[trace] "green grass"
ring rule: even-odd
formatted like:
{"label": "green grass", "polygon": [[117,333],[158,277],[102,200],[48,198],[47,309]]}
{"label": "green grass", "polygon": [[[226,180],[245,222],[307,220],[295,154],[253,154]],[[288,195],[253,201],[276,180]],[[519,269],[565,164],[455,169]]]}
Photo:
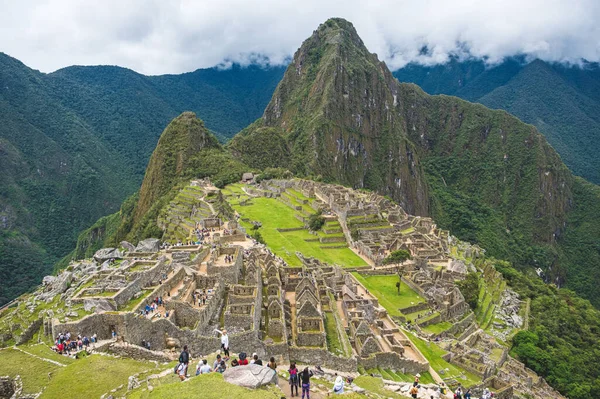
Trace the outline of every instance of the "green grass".
{"label": "green grass", "polygon": [[[366,266],[366,262],[348,248],[332,249],[322,249],[320,242],[305,242],[305,238],[318,238],[316,236],[309,234],[307,230],[279,233],[276,228],[290,228],[303,227],[303,223],[294,217],[295,212],[279,200],[261,197],[253,200],[253,204],[248,206],[241,206],[233,204],[233,208],[246,218],[252,221],[260,221],[263,226],[259,229],[263,238],[272,251],[281,257],[292,266],[301,266],[301,262],[294,253],[298,251],[307,256],[314,257],[322,261],[332,264],[337,264],[344,267],[351,267]],[[250,230],[251,225],[242,221],[243,226]]]}
{"label": "green grass", "polygon": [[451,328],[454,325],[450,322],[446,321],[434,324],[424,327],[422,327],[422,329],[429,333],[438,334],[447,330]]}
{"label": "green grass", "polygon": [[397,399],[404,398],[406,397],[394,392],[384,389],[384,384],[382,379],[380,378],[362,375],[358,377],[354,380],[354,384],[365,389],[370,392],[381,395],[386,398],[392,398]]}
{"label": "green grass", "polygon": [[[41,396],[41,399],[96,398],[107,392],[124,384],[126,389],[129,375],[155,368],[154,363],[138,361],[126,358],[116,358],[108,356],[92,355],[76,361],[68,366],[56,369],[46,389]],[[48,381],[45,373],[42,377]]]}
{"label": "green grass", "polygon": [[138,389],[131,392],[127,397],[133,399],[146,399],[197,398],[210,399],[233,398],[256,399],[281,399],[282,393],[277,387],[271,386],[254,390],[245,388],[225,382],[221,373],[211,373],[204,375],[191,377],[188,382],[182,383],[173,376],[167,380],[173,382],[163,383],[159,386],[156,386],[152,392],[146,390]]}
{"label": "green grass", "polygon": [[28,394],[40,392],[44,386],[48,384],[49,379],[48,374],[52,375],[61,367],[57,365],[35,358],[12,348],[0,350],[0,375],[7,375],[14,378],[16,375],[20,375],[22,379],[24,393]]}
{"label": "green grass", "polygon": [[337,355],[342,355],[347,356],[340,338],[339,332],[337,328],[335,319],[332,312],[325,312],[325,328],[326,336],[328,351]]}
{"label": "green grass", "polygon": [[399,280],[397,275],[384,275],[362,276],[356,272],[351,273],[374,295],[378,298],[379,302],[388,312],[392,316],[404,316],[398,309],[425,302],[425,299],[420,296],[413,290],[402,282],[399,295],[396,284]]}
{"label": "green grass", "polygon": [[133,309],[137,306],[144,300],[148,297],[148,296],[153,290],[148,289],[141,291],[144,293],[138,298],[132,298],[123,308],[119,309],[119,310],[127,312],[133,311]]}
{"label": "green grass", "polygon": [[77,360],[67,356],[60,355],[50,349],[49,345],[39,344],[34,345],[20,346],[19,348],[24,351],[37,356],[55,361],[65,365],[66,366],[76,361]]}
{"label": "green grass", "polygon": [[[439,373],[440,370],[445,370],[445,374],[440,374],[440,377],[444,379],[454,378],[464,386],[469,387],[480,382],[481,380],[478,376],[450,363],[441,357],[447,353],[435,343],[425,341],[415,336],[411,333],[407,331],[406,335],[426,358],[434,370]],[[462,378],[463,374],[466,379]]]}

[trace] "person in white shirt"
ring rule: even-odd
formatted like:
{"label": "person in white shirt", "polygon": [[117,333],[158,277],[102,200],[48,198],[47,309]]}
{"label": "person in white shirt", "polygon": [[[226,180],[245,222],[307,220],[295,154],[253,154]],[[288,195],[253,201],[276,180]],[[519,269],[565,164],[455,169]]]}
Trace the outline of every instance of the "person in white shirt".
{"label": "person in white shirt", "polygon": [[199,363],[197,369],[197,375],[202,374],[206,374],[211,372],[212,371],[211,367],[207,364],[207,360],[205,359],[200,362]]}
{"label": "person in white shirt", "polygon": [[221,331],[217,329],[213,330],[218,333],[221,334],[221,347],[223,351],[225,356],[225,360],[229,360],[229,341],[226,328]]}

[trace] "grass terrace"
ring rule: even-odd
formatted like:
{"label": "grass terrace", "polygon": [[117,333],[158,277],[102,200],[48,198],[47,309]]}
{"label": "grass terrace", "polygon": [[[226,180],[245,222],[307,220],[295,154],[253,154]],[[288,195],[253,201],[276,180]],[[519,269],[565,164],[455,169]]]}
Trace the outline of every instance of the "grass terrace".
{"label": "grass terrace", "polygon": [[[467,387],[480,383],[481,379],[476,375],[448,362],[441,357],[448,352],[445,351],[436,344],[432,342],[425,341],[417,337],[410,332],[406,332],[406,335],[426,358],[434,370],[439,373],[444,380],[455,379],[464,386]],[[444,374],[440,374],[440,370],[444,370]]]}
{"label": "grass terrace", "polygon": [[399,295],[396,284],[399,280],[397,275],[384,275],[362,276],[357,272],[353,272],[354,277],[368,289],[368,291],[378,298],[379,302],[387,311],[392,316],[404,316],[399,309],[425,302],[425,299],[402,281]]}
{"label": "grass terrace", "polygon": [[[244,219],[252,221],[259,221],[263,224],[259,231],[263,238],[272,251],[283,258],[290,266],[301,266],[301,262],[294,253],[298,250],[305,256],[314,257],[322,261],[347,267],[354,267],[367,266],[365,261],[348,248],[320,248],[324,245],[319,242],[308,242],[304,240],[318,238],[318,236],[309,234],[308,230],[303,229],[304,224],[294,217],[295,212],[284,203],[276,199],[260,197],[253,199],[252,205],[242,206],[232,203],[233,208],[242,215]],[[276,228],[301,228],[301,230],[286,232],[279,232]],[[249,223],[241,221],[241,223],[249,232],[253,226]]]}
{"label": "grass terrace", "polygon": [[[167,378],[161,380],[158,385],[154,385],[152,393],[143,388],[139,388],[131,392],[127,397],[133,399],[146,399],[197,398],[210,399],[233,398],[256,399],[280,399],[282,396],[278,388],[271,386],[254,390],[227,383],[224,380],[222,374],[218,373],[211,373],[190,378],[188,382],[182,384],[176,376],[172,375]],[[195,374],[190,363],[190,374]],[[146,383],[141,386],[145,387]]]}

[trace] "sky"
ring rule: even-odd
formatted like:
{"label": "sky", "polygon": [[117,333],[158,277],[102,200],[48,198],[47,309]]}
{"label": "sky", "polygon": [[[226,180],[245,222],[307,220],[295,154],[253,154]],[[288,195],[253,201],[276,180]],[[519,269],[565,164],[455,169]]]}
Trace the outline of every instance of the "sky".
{"label": "sky", "polygon": [[149,75],[186,72],[219,65],[258,63],[285,64],[301,44],[321,23],[332,17],[343,17],[352,22],[369,50],[376,53],[393,70],[412,62],[429,65],[447,62],[450,56],[482,58],[492,65],[511,55],[525,55],[550,61],[577,63],[582,59],[600,61],[600,0],[360,0],[266,0],[262,1],[238,0],[178,0],[104,0],[95,2],[74,0],[0,0],[0,51],[19,59],[32,68],[48,72],[72,65],[119,65]]}

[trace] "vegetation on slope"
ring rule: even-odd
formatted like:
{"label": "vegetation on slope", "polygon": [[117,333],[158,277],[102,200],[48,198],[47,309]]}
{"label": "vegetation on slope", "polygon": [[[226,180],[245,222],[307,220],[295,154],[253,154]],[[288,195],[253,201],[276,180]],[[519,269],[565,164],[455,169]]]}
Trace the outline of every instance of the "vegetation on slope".
{"label": "vegetation on slope", "polygon": [[529,63],[523,56],[505,59],[501,64],[490,66],[479,60],[460,61],[454,58],[444,65],[428,66],[411,64],[393,73],[400,81],[416,83],[430,94],[443,94],[454,95],[469,101],[479,102],[489,107],[503,109],[515,115],[524,121],[535,125],[545,136],[573,172],[597,184],[600,183],[600,161],[596,155],[600,149],[600,145],[597,138],[600,133],[600,69],[598,64],[566,65],[538,60]]}
{"label": "vegetation on slope", "polygon": [[544,378],[554,387],[572,399],[600,398],[600,372],[597,366],[600,362],[600,312],[586,300],[582,299],[570,290],[558,289],[553,285],[548,285],[534,275],[527,275],[512,268],[508,263],[497,261],[496,268],[508,280],[509,284],[523,299],[530,298],[531,302],[529,325],[529,330],[517,333],[513,339],[513,347],[511,353]]}

